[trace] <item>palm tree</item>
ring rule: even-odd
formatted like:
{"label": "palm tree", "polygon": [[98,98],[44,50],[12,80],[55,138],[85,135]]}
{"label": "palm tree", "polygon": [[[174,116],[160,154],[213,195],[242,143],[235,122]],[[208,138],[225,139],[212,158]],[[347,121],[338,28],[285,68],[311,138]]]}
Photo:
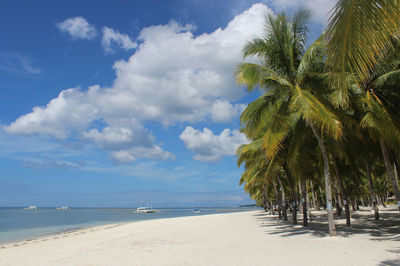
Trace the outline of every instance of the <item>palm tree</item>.
{"label": "palm tree", "polygon": [[[278,206],[279,219],[282,213],[286,221],[287,219],[286,210],[284,207],[285,200],[283,183],[280,177],[280,169],[279,165],[271,164],[266,158],[261,145],[261,139],[257,139],[248,144],[241,145],[238,149],[237,153],[238,159],[238,168],[244,163],[244,170],[239,183],[241,185],[245,183],[245,189],[255,200],[262,198],[263,202],[267,201],[266,197],[268,197],[267,191],[271,189],[272,186],[275,191],[275,195]],[[281,193],[277,190],[275,181],[277,181]]]}
{"label": "palm tree", "polygon": [[331,184],[329,160],[324,141],[325,136],[337,139],[342,136],[342,128],[341,124],[332,111],[317,98],[318,91],[311,90],[310,85],[314,77],[324,75],[324,60],[325,44],[322,36],[306,50],[307,34],[306,22],[310,13],[306,11],[298,11],[289,22],[284,13],[275,17],[268,15],[266,23],[266,29],[264,37],[254,39],[245,46],[243,51],[244,57],[257,56],[261,60],[260,64],[248,63],[239,64],[236,74],[238,83],[245,85],[250,91],[259,86],[266,89],[266,93],[252,108],[256,109],[266,105],[268,110],[274,116],[267,116],[262,111],[253,117],[247,117],[244,128],[256,130],[245,130],[246,134],[251,138],[262,131],[262,144],[265,150],[267,158],[272,162],[281,150],[290,135],[294,133],[295,126],[302,121],[312,132],[318,143],[324,164],[324,176],[328,217],[329,231],[330,235],[336,235],[333,217],[332,206]]}
{"label": "palm tree", "polygon": [[[339,88],[348,88],[345,86],[346,72],[356,73],[356,75],[360,77],[362,82],[368,79],[368,74],[374,67],[376,60],[382,49],[398,30],[400,26],[400,1],[396,0],[339,0],[331,12],[330,22],[326,33],[328,40],[328,62],[335,72],[341,73],[340,77],[333,79],[339,82]],[[348,93],[344,93],[345,99]]]}
{"label": "palm tree", "polygon": [[400,149],[400,115],[398,108],[400,101],[400,96],[399,92],[400,86],[400,42],[395,39],[391,39],[376,59],[376,63],[373,68],[369,72],[365,74],[367,78],[362,82],[362,87],[366,92],[364,96],[361,100],[364,114],[361,120],[361,126],[366,129],[374,140],[379,143],[384,161],[388,177],[392,184],[393,189],[398,205],[400,212],[400,192],[395,171],[398,155],[397,151]]}

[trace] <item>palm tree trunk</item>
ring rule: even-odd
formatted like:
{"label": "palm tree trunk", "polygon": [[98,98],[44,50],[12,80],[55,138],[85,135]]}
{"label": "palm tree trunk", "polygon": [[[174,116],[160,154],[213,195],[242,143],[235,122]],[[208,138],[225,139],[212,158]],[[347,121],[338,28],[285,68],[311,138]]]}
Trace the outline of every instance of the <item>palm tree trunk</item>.
{"label": "palm tree trunk", "polygon": [[[299,205],[303,197],[301,196],[303,195],[302,192],[302,186],[301,182],[302,181],[298,182],[298,195],[297,195],[299,199]],[[303,210],[303,209],[299,207],[299,214],[302,214]]]}
{"label": "palm tree trunk", "polygon": [[282,213],[285,221],[289,220],[288,219],[287,216],[286,203],[286,199],[284,189],[283,183],[280,176],[278,175],[277,174],[277,179],[280,187],[281,189],[281,203]]}
{"label": "palm tree trunk", "polygon": [[319,195],[322,205],[325,211],[326,209],[326,202],[323,197],[323,193],[321,187],[319,187],[319,192],[320,192],[319,194],[317,193]]}
{"label": "palm tree trunk", "polygon": [[345,207],[346,217],[346,225],[349,226],[350,226],[351,222],[350,217],[350,212],[348,203],[348,199],[344,189],[343,182],[340,170],[337,164],[337,160],[335,156],[332,156],[333,164],[336,175],[337,182],[339,187],[340,193],[342,197],[344,206]]}
{"label": "palm tree trunk", "polygon": [[331,182],[329,166],[329,161],[325,146],[322,139],[321,138],[318,131],[315,127],[311,122],[308,122],[308,123],[312,130],[314,135],[315,136],[317,140],[323,157],[324,167],[324,176],[326,195],[326,206],[328,218],[328,222],[329,232],[330,236],[336,236],[336,231],[334,221],[332,206],[332,201]]}
{"label": "palm tree trunk", "polygon": [[356,211],[355,204],[355,200],[353,200],[355,199],[351,200],[352,210],[355,211]]}
{"label": "palm tree trunk", "polygon": [[301,195],[302,199],[303,215],[303,226],[308,226],[307,208],[307,193],[306,182],[303,178],[300,182],[301,184]]}
{"label": "palm tree trunk", "polygon": [[[307,204],[308,213],[309,221],[311,224],[312,219],[311,206],[311,196],[309,194],[311,193],[307,193],[307,199],[308,205]],[[309,188],[309,184],[306,183],[306,190],[309,191],[310,191]]]}
{"label": "palm tree trunk", "polygon": [[393,165],[390,160],[388,150],[385,142],[381,137],[380,140],[380,144],[382,152],[387,173],[390,180],[392,184],[399,211],[400,213],[400,194],[399,189],[397,183],[396,177],[395,177],[393,169]]}
{"label": "palm tree trunk", "polygon": [[278,218],[280,219],[282,218],[281,211],[281,204],[282,206],[281,199],[281,195],[277,188],[276,184],[275,183],[274,181],[273,184],[276,197],[276,199],[278,207]]}
{"label": "palm tree trunk", "polygon": [[335,184],[334,186],[336,194],[336,203],[335,201],[336,208],[336,212],[337,216],[341,216],[342,212],[341,196],[338,188],[337,180],[334,179]]}
{"label": "palm tree trunk", "polygon": [[285,163],[283,166],[283,168],[285,173],[287,177],[291,195],[292,199],[292,218],[292,222],[293,224],[297,224],[297,202],[295,189],[292,182],[290,172]]}
{"label": "palm tree trunk", "polygon": [[311,179],[310,182],[311,193],[313,205],[314,210],[319,210],[319,206],[317,204],[314,193],[313,185]]}
{"label": "palm tree trunk", "polygon": [[399,187],[398,178],[399,178],[398,173],[399,166],[397,160],[395,159],[393,160],[394,164],[394,168],[395,178],[398,188]]}

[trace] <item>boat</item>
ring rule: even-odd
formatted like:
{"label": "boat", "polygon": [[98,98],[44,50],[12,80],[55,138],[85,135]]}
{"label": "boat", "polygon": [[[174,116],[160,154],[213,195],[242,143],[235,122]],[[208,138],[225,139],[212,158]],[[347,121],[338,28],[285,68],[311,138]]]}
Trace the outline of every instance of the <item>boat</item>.
{"label": "boat", "polygon": [[29,206],[24,208],[26,210],[36,210],[39,208],[36,206]]}
{"label": "boat", "polygon": [[193,208],[192,213],[197,213],[195,214],[200,213],[200,209],[194,209]]}
{"label": "boat", "polygon": [[153,209],[151,204],[149,208],[149,205],[148,204],[145,206],[141,206],[136,209],[136,213],[155,213],[159,211],[154,209]]}
{"label": "boat", "polygon": [[67,206],[64,206],[56,208],[58,210],[66,210],[71,209]]}

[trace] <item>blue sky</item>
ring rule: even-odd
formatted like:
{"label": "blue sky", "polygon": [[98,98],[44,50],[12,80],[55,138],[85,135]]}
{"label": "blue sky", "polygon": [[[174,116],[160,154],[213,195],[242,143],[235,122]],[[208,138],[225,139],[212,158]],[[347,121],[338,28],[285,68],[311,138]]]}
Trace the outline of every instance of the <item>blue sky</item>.
{"label": "blue sky", "polygon": [[263,33],[263,16],[286,10],[290,13],[299,8],[309,8],[313,13],[310,26],[312,41],[320,34],[328,18],[326,14],[333,5],[334,0],[300,1],[290,0],[250,1],[237,0],[227,1],[176,0],[172,1],[16,1],[2,1],[0,11],[0,31],[2,38],[0,45],[0,124],[0,206],[19,206],[28,205],[51,206],[61,205],[80,206],[137,206],[141,202],[152,201],[155,206],[233,206],[252,202],[237,184],[242,171],[236,167],[235,149],[247,140],[239,131],[238,117],[246,104],[257,97],[258,92],[249,94],[235,84],[233,76],[234,66],[242,61],[240,51],[246,41]]}

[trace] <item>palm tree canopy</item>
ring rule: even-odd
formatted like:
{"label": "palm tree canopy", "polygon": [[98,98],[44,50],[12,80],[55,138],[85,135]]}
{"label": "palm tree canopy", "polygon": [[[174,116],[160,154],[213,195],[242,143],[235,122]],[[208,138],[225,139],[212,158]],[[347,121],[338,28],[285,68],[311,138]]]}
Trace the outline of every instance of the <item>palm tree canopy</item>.
{"label": "palm tree canopy", "polygon": [[400,1],[394,0],[339,0],[332,11],[328,28],[326,33],[328,38],[328,64],[332,67],[334,72],[338,72],[344,74],[339,78],[332,79],[338,82],[339,87],[345,90],[348,88],[343,82],[347,71],[354,73],[363,81],[369,79],[368,75],[373,68],[379,54],[398,29],[400,25]]}

